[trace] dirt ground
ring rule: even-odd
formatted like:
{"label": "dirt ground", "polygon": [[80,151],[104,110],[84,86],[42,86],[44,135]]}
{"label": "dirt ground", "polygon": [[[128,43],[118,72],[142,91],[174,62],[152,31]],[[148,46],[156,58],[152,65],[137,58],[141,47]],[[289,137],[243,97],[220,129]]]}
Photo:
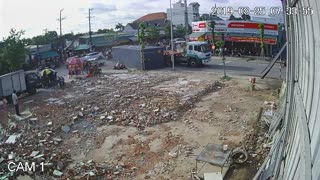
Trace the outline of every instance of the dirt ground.
{"label": "dirt ground", "polygon": [[[282,82],[273,79],[257,80],[256,91],[251,91],[248,77],[233,77],[228,81],[221,81],[219,75],[208,73],[178,73],[168,72],[164,76],[163,72],[150,72],[146,73],[115,74],[107,77],[88,80],[81,80],[73,82],[64,90],[49,90],[40,92],[37,96],[22,98],[23,102],[33,101],[23,105],[23,109],[29,108],[34,117],[39,117],[36,127],[40,127],[52,121],[57,130],[68,123],[71,132],[66,133],[61,130],[57,132],[63,141],[59,148],[70,154],[71,160],[65,170],[65,177],[72,177],[71,169],[76,170],[80,163],[92,161],[98,164],[105,163],[117,165],[111,172],[107,171],[108,179],[191,179],[191,172],[195,171],[196,157],[208,143],[227,144],[229,148],[237,148],[247,143],[247,136],[257,133],[255,123],[260,110],[263,106],[265,101],[278,101],[276,92]],[[226,175],[226,179],[251,179],[259,167],[262,157],[260,159],[250,158],[249,162],[235,167]],[[90,112],[95,105],[99,108],[98,112]],[[82,118],[73,118],[79,116],[78,111],[84,112]],[[131,98],[128,102],[124,100],[113,100],[119,98]],[[77,170],[77,178],[85,177]],[[91,179],[97,179],[94,175]],[[209,172],[213,169],[207,168]],[[58,98],[49,100],[49,98]]]}

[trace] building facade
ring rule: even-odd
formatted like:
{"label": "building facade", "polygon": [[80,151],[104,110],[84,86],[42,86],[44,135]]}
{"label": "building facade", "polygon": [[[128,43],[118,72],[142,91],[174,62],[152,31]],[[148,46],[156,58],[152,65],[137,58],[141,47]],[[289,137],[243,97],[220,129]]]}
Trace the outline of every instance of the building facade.
{"label": "building facade", "polygon": [[[222,36],[224,38],[225,44],[229,49],[241,49],[241,53],[247,55],[258,55],[260,52],[260,46],[261,38],[259,26],[259,22],[245,21],[215,21],[215,42],[222,40]],[[265,49],[266,55],[271,56],[277,53],[280,46],[280,35],[279,28],[278,24],[269,24],[265,23],[264,37]],[[211,21],[198,21],[192,23],[192,34],[190,34],[189,39],[192,41],[212,41],[212,35],[210,25]]]}
{"label": "building facade", "polygon": [[262,23],[277,24],[284,24],[284,16],[281,14],[278,15],[266,17],[251,17],[251,21]]}
{"label": "building facade", "polygon": [[[172,21],[173,25],[177,26],[178,25],[185,25],[185,4],[180,0],[180,1],[172,5]],[[188,21],[189,25],[191,25],[193,21],[197,21],[200,17],[199,10],[200,4],[196,2],[192,3],[190,3],[188,7],[187,6],[188,16]],[[167,20],[170,20],[171,18],[171,11],[169,7],[167,10]]]}

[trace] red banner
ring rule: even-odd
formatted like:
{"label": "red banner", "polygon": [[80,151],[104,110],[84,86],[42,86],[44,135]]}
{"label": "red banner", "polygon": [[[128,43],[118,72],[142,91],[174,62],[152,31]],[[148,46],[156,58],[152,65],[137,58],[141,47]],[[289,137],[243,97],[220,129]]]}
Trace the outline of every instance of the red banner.
{"label": "red banner", "polygon": [[[228,24],[228,28],[244,28],[259,29],[259,23],[245,22],[231,22]],[[274,24],[264,24],[264,29],[267,30],[272,30],[276,31],[278,30],[278,26]]]}
{"label": "red banner", "polygon": [[[256,37],[236,37],[230,36],[232,37],[228,37],[229,42],[230,41],[237,42],[247,42],[256,43],[260,43],[261,39],[262,38]],[[264,38],[264,43],[268,44],[272,44],[272,45],[276,44],[277,40],[272,38]]]}

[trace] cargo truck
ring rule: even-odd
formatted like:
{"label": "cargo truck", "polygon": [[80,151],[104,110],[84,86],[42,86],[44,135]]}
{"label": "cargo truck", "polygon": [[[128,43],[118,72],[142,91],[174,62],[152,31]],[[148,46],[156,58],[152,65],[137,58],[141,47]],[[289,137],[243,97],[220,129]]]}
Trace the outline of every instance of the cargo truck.
{"label": "cargo truck", "polygon": [[209,63],[211,60],[211,50],[210,45],[206,42],[200,41],[182,42],[178,41],[180,42],[175,42],[174,49],[174,51],[169,50],[165,50],[164,53],[165,60],[167,65],[171,65],[171,54],[173,54],[174,55],[175,63],[187,63],[189,66],[196,67],[200,65]]}
{"label": "cargo truck", "polygon": [[35,73],[31,72],[27,73],[22,70],[21,70],[14,72],[10,73],[0,76],[0,97],[5,96],[9,101],[11,100],[11,96],[14,90],[15,90],[18,96],[23,93],[28,93],[32,95],[36,94],[38,88],[42,87],[41,86],[41,82],[39,76]]}

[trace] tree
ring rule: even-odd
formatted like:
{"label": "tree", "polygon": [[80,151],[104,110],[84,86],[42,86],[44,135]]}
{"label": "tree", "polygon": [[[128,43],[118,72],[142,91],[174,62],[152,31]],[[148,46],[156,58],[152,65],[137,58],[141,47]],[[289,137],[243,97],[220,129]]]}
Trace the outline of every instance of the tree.
{"label": "tree", "polygon": [[236,18],[232,13],[229,18],[229,20],[235,20]]}
{"label": "tree", "polygon": [[45,31],[44,35],[40,35],[32,38],[33,44],[37,45],[52,44],[53,47],[58,47],[60,43],[59,42],[59,37],[56,31],[52,31],[44,30]]}
{"label": "tree", "polygon": [[242,14],[241,18],[246,21],[250,21],[251,19],[250,15]]}
{"label": "tree", "polygon": [[209,25],[211,29],[212,40],[212,44],[216,43],[215,42],[215,23],[216,25],[215,21],[212,20]]}
{"label": "tree", "polygon": [[116,24],[115,29],[119,31],[123,31],[125,27],[125,25],[124,27],[121,23],[117,23],[119,24]]}
{"label": "tree", "polygon": [[145,70],[145,57],[144,53],[145,47],[145,32],[146,26],[144,22],[143,22],[139,24],[139,36],[138,34],[139,40],[141,47],[140,53],[141,57],[142,70]]}
{"label": "tree", "polygon": [[183,25],[179,25],[176,27],[175,36],[177,38],[181,38],[185,36],[185,29]]}
{"label": "tree", "polygon": [[225,46],[224,38],[224,34],[222,34],[222,36],[221,40],[220,40],[217,42],[217,46],[221,48],[221,52],[220,53],[222,56],[223,68],[224,74],[223,79],[227,79],[227,77],[225,67],[225,58],[223,50],[224,52],[224,44]]}
{"label": "tree", "polygon": [[99,34],[108,33],[115,33],[114,29],[110,28],[112,29],[98,29],[97,33]]}
{"label": "tree", "polygon": [[3,40],[4,45],[0,50],[0,66],[1,64],[0,74],[2,74],[14,71],[21,69],[26,57],[27,51],[25,48],[26,42],[23,38],[22,40],[22,36],[24,33],[24,31],[19,31],[12,29],[10,31],[10,35],[6,38]]}
{"label": "tree", "polygon": [[150,27],[149,29],[148,27],[147,39],[152,42],[157,42],[155,41],[159,40],[160,36],[160,32],[159,29],[158,29],[155,27]]}
{"label": "tree", "polygon": [[264,46],[265,48],[264,39],[264,24],[262,23],[259,24],[260,34],[260,41],[261,53],[261,57],[264,57]]}
{"label": "tree", "polygon": [[164,27],[165,35],[166,38],[170,38],[171,36],[171,24],[170,23],[168,24]]}
{"label": "tree", "polygon": [[192,32],[192,26],[188,25],[189,26],[188,30],[188,34],[191,34]]}
{"label": "tree", "polygon": [[73,32],[69,33],[63,35],[63,39],[68,40],[70,40],[71,41],[76,39],[76,37]]}

